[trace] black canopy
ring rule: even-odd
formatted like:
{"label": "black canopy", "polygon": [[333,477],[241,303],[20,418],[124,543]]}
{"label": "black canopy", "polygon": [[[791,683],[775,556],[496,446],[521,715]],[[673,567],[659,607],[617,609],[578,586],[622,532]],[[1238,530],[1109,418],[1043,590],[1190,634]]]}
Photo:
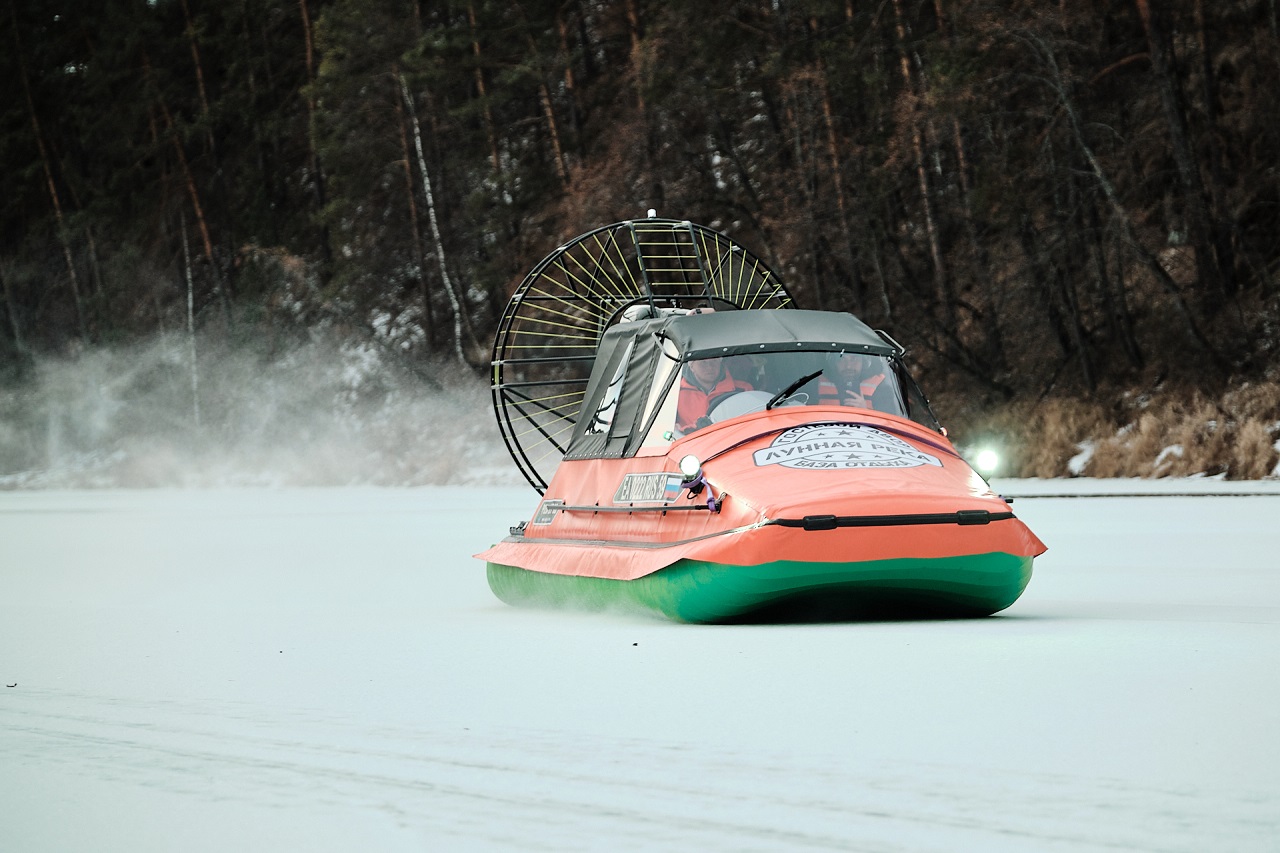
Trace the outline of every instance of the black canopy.
{"label": "black canopy", "polygon": [[899,352],[863,322],[849,313],[787,309],[780,310],[732,311],[670,317],[652,321],[654,333],[669,340],[684,360],[756,352],[774,352],[790,350],[852,351],[894,356]]}
{"label": "black canopy", "polygon": [[601,338],[579,421],[575,426],[566,458],[631,455],[638,445],[643,410],[653,391],[661,351],[679,361],[752,353],[805,352],[852,352],[894,357],[901,352],[860,320],[848,313],[788,309],[776,310],[728,311],[688,315],[682,314],[622,323],[609,328]]}

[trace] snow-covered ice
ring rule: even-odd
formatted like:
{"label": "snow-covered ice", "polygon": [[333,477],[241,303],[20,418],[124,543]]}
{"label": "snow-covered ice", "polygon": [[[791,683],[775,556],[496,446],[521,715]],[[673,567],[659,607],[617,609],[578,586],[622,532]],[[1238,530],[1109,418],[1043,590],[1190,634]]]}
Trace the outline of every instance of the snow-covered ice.
{"label": "snow-covered ice", "polygon": [[1280,483],[1236,485],[1207,479],[1173,482],[1008,481],[997,484],[1048,547],[1023,598],[1000,616],[982,620],[691,627],[643,617],[509,609],[490,595],[476,553],[532,511],[536,497],[528,488],[454,488],[0,493],[0,851],[835,849],[878,851],[1275,850],[1280,831]]}

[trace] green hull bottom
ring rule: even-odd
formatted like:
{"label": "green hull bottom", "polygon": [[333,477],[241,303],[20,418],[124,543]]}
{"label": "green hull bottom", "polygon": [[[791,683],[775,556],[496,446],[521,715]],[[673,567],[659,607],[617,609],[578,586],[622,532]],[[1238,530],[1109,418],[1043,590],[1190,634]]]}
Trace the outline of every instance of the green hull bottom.
{"label": "green hull bottom", "polygon": [[678,621],[701,623],[755,620],[792,621],[905,618],[945,618],[986,616],[1009,607],[1022,594],[1032,574],[1032,559],[1000,552],[943,558],[834,563],[779,561],[749,567],[683,559],[667,568],[635,580],[617,580],[537,572],[488,562],[488,585],[499,599],[511,605],[605,610],[655,611]]}

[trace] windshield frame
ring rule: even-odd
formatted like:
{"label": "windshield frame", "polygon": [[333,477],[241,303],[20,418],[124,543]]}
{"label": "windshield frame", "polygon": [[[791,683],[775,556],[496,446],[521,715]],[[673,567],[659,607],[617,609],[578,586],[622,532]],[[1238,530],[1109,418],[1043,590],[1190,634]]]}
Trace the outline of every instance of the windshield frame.
{"label": "windshield frame", "polygon": [[[687,372],[691,363],[718,357],[724,365],[724,374],[754,390],[767,392],[771,397],[796,379],[816,371],[820,374],[797,388],[779,407],[819,405],[819,383],[827,378],[827,370],[839,356],[859,356],[881,366],[872,411],[909,419],[935,432],[942,432],[922,395],[911,379],[897,355],[865,351],[860,348],[846,347],[836,351],[799,343],[785,350],[774,348],[720,355],[702,351],[677,359],[669,352],[663,353],[667,374],[660,393],[653,394],[646,409],[638,447],[650,448],[664,446],[697,429],[681,431],[677,422],[680,394],[688,389]],[[825,404],[842,406],[853,412],[866,410],[829,399]],[[922,412],[914,411],[922,405]]]}

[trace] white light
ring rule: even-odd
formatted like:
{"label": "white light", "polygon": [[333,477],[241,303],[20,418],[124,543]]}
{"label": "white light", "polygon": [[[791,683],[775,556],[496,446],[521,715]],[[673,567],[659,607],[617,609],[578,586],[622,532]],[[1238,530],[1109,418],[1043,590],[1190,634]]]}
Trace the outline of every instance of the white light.
{"label": "white light", "polygon": [[690,454],[683,457],[679,462],[679,466],[684,482],[691,482],[697,479],[701,472],[701,465],[698,459],[695,455]]}
{"label": "white light", "polygon": [[988,449],[984,449],[977,454],[976,461],[976,467],[982,472],[988,475],[994,473],[999,464],[999,456],[994,450]]}

